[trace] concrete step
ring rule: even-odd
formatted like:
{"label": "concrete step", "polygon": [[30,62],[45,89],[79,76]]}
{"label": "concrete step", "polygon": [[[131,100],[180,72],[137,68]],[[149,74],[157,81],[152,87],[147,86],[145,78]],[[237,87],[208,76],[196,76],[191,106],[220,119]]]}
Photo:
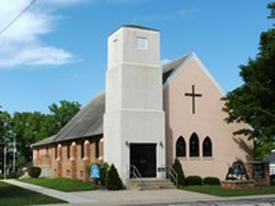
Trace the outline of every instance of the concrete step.
{"label": "concrete step", "polygon": [[169,180],[167,179],[142,179],[142,184],[138,181],[135,179],[130,179],[128,180],[127,181],[126,186],[128,189],[145,190],[163,189],[173,189],[177,187]]}

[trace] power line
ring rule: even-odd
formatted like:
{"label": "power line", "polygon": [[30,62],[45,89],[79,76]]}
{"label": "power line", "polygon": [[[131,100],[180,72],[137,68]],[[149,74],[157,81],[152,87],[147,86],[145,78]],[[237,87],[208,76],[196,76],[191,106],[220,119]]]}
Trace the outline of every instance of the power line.
{"label": "power line", "polygon": [[6,31],[12,24],[26,12],[35,2],[37,0],[33,0],[30,2],[31,3],[27,5],[13,20],[12,18],[12,21],[8,24],[1,30],[0,31],[0,35]]}

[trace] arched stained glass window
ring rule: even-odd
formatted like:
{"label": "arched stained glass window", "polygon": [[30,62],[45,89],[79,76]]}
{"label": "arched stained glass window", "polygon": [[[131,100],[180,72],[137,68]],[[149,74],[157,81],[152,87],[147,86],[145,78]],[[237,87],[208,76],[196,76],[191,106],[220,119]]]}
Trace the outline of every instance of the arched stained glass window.
{"label": "arched stained glass window", "polygon": [[199,139],[196,133],[193,133],[190,138],[189,142],[190,152],[190,157],[198,157],[199,155]]}
{"label": "arched stained glass window", "polygon": [[208,137],[206,137],[203,142],[203,156],[206,157],[211,157],[212,155],[212,143],[210,138]]}
{"label": "arched stained glass window", "polygon": [[176,156],[179,157],[185,157],[186,155],[186,144],[184,138],[181,136],[180,136],[177,141],[176,144]]}

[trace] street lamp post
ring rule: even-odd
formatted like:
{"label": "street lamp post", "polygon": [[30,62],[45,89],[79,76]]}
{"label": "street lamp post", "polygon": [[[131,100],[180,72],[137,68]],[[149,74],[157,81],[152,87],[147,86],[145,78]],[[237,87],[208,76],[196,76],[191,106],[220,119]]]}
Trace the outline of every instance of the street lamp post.
{"label": "street lamp post", "polygon": [[4,179],[6,179],[6,153],[7,153],[5,145],[4,146]]}
{"label": "street lamp post", "polygon": [[14,137],[13,148],[13,172],[16,172],[16,141]]}

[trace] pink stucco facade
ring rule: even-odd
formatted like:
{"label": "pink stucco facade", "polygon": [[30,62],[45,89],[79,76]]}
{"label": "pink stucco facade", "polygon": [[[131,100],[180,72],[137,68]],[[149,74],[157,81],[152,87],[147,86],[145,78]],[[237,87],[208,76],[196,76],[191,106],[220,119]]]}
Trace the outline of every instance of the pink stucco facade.
{"label": "pink stucco facade", "polygon": [[[176,141],[181,135],[184,139],[186,144],[186,156],[178,158],[182,164],[185,175],[199,175],[203,177],[210,176],[215,176],[224,179],[228,169],[228,165],[237,160],[242,160],[245,162],[252,159],[252,154],[251,150],[253,146],[253,142],[248,140],[246,136],[233,136],[233,132],[246,126],[243,124],[228,124],[223,120],[227,115],[222,111],[223,103],[221,100],[224,94],[195,54],[192,54],[174,73],[169,79],[164,88],[163,93],[164,108],[166,116],[166,130],[167,164],[170,166],[176,157]],[[190,137],[194,132],[198,135],[200,152],[198,157],[190,157],[189,152],[189,141]],[[208,135],[212,142],[212,157],[203,157],[202,145],[204,140]],[[194,115],[192,112],[192,98],[184,94],[192,91],[192,85],[195,85],[196,93],[202,94],[202,97],[195,98],[196,104],[196,111]]]}

